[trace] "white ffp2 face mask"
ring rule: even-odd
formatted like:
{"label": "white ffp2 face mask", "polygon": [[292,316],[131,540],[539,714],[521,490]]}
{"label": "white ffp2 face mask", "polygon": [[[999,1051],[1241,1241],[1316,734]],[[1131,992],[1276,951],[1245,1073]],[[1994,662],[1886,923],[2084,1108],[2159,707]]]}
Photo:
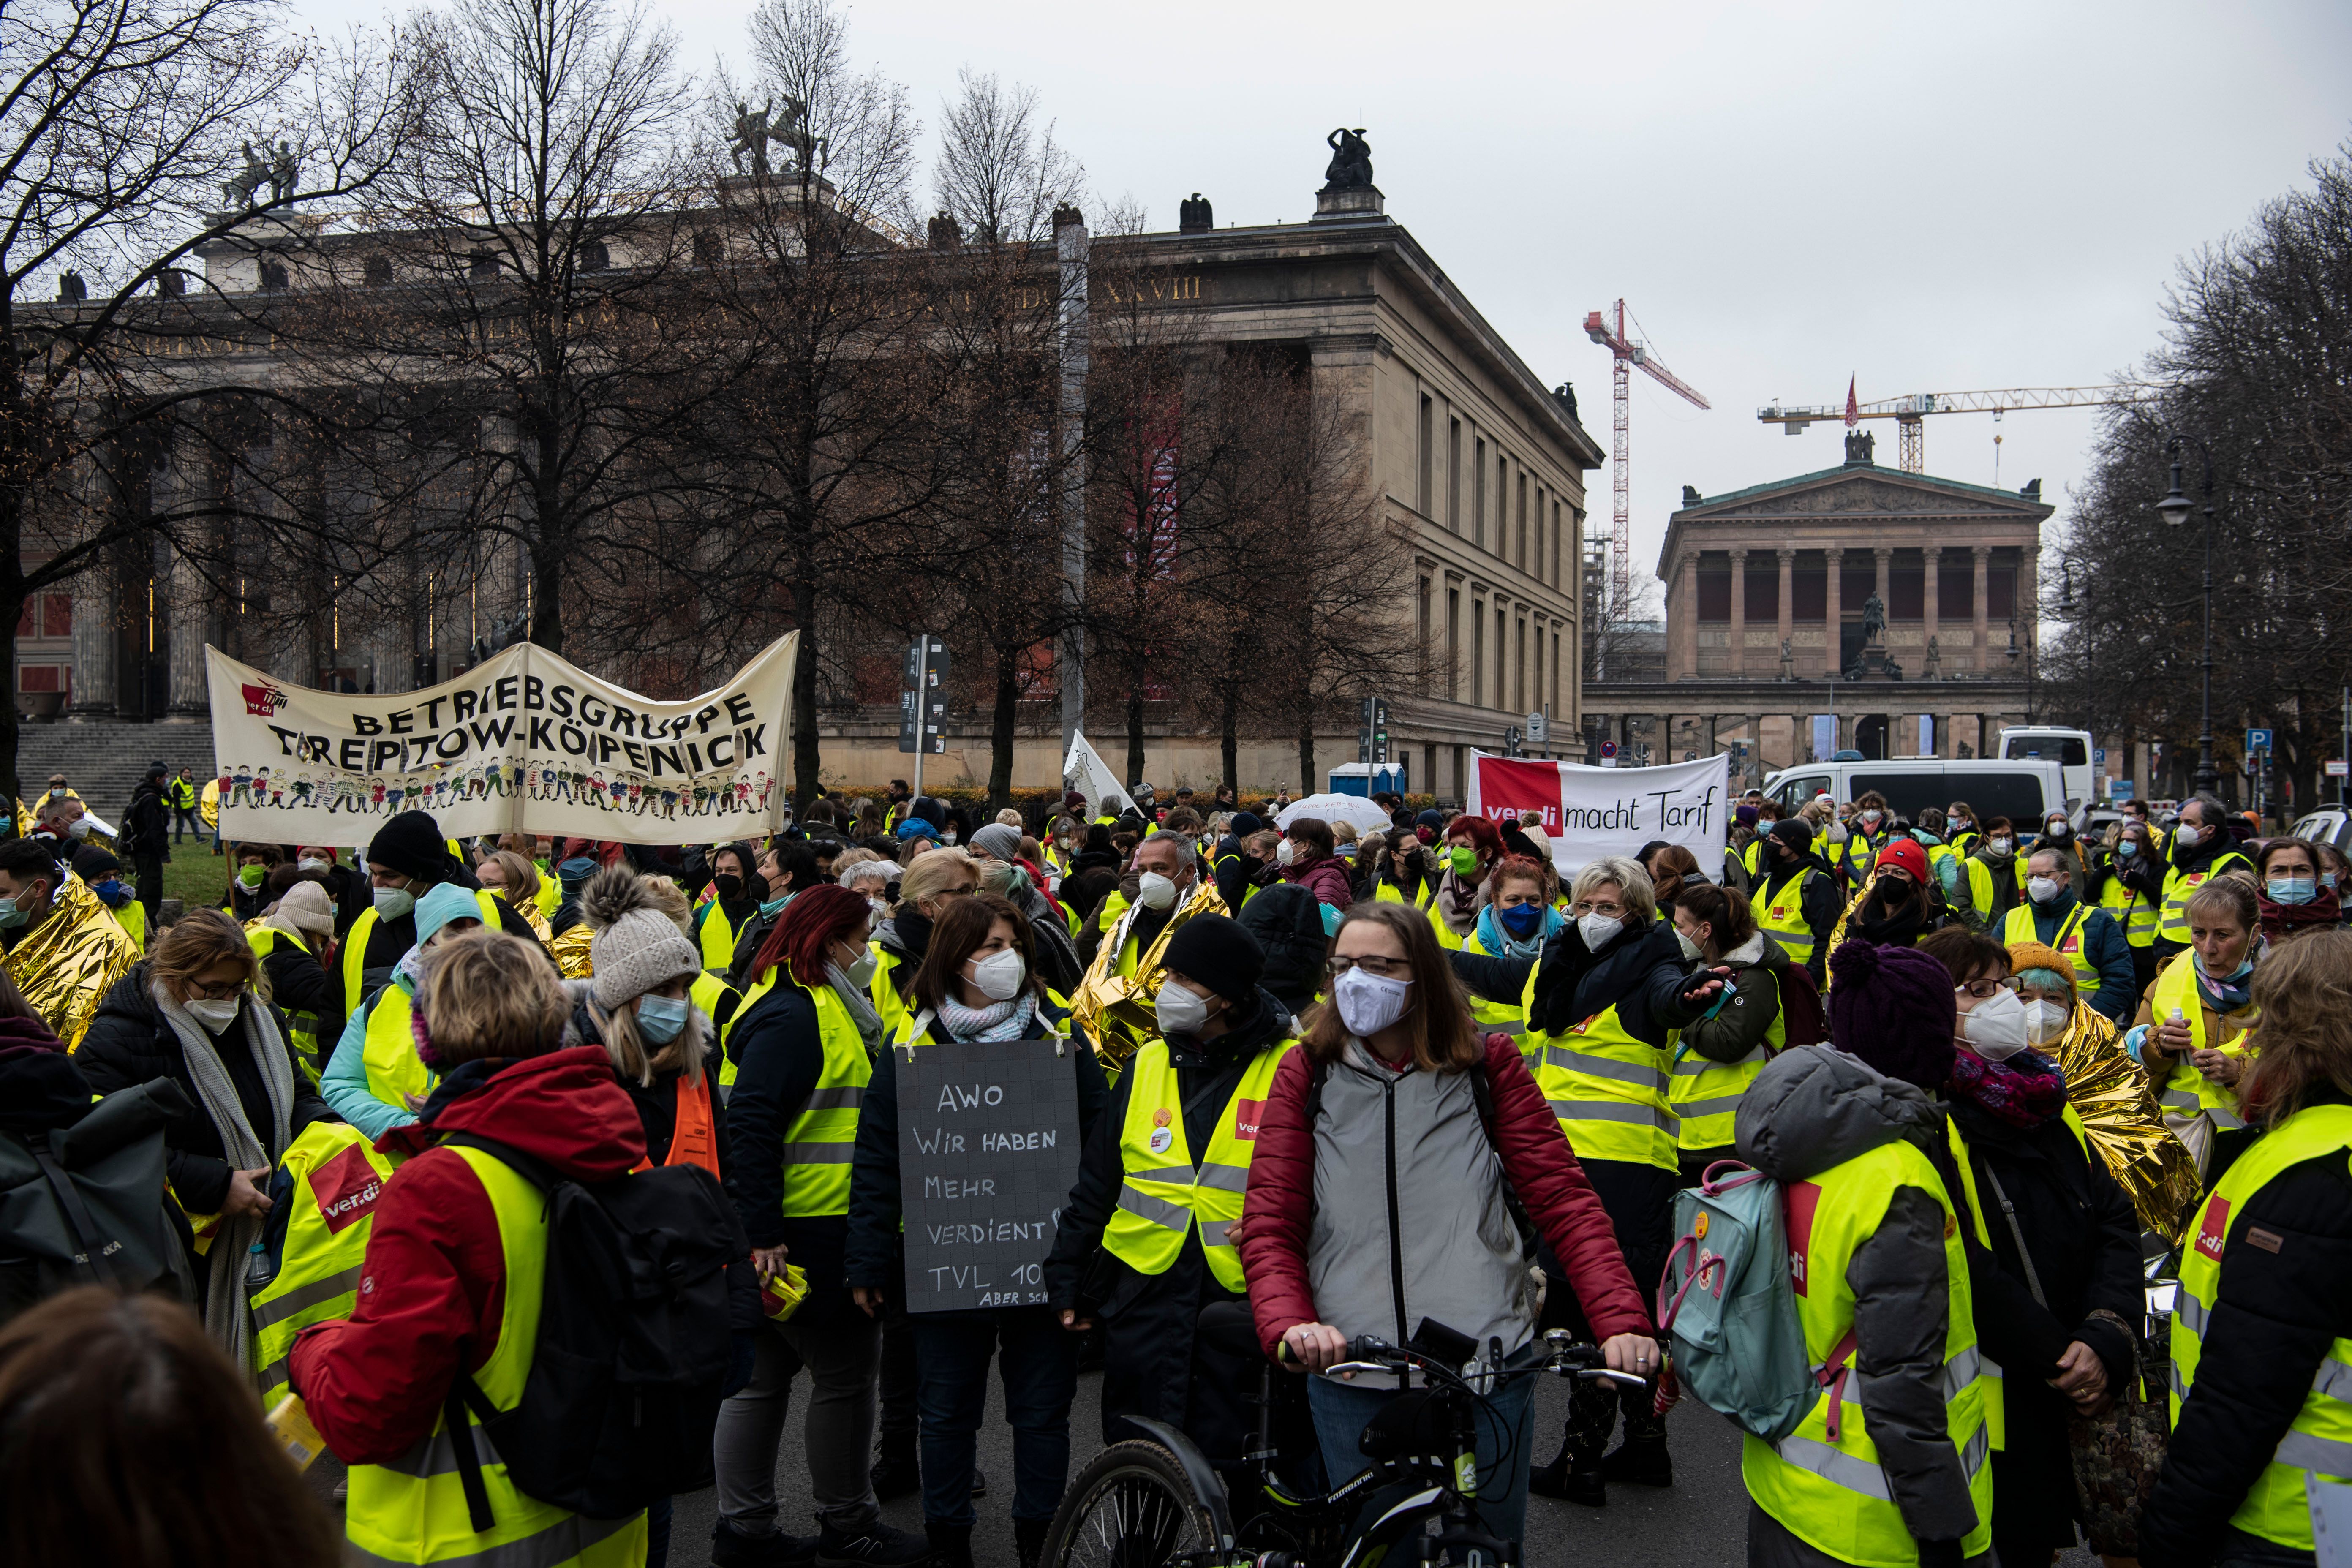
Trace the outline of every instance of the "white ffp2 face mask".
{"label": "white ffp2 face mask", "polygon": [[2026,1007],[2016,993],[2004,987],[1979,1004],[1960,1020],[1960,1036],[1976,1055],[1990,1062],[2003,1062],[2029,1046]]}
{"label": "white ffp2 face mask", "polygon": [[1155,996],[1155,1010],[1158,1025],[1163,1036],[1195,1036],[1208,1020],[1207,1000],[1172,979],[1165,980]]}
{"label": "white ffp2 face mask", "polygon": [[1619,917],[1593,912],[1588,912],[1578,917],[1578,927],[1588,951],[1596,953],[1622,932],[1625,922]]}
{"label": "white ffp2 face mask", "polygon": [[2065,1032],[2071,1011],[2065,1003],[2045,998],[2026,1005],[2026,1033],[2029,1045],[2038,1047],[2056,1039]]}
{"label": "white ffp2 face mask", "polygon": [[973,965],[973,981],[982,993],[992,1001],[1003,1002],[1017,994],[1025,978],[1025,965],[1020,953],[1014,949],[1004,949],[978,961]]}
{"label": "white ffp2 face mask", "polygon": [[186,1009],[210,1034],[218,1035],[236,1020],[240,1005],[239,996],[221,999],[194,998],[184,1004]]}
{"label": "white ffp2 face mask", "polygon": [[1396,1023],[1405,1014],[1412,981],[1374,975],[1360,967],[1351,967],[1333,981],[1330,995],[1343,1023],[1355,1037],[1367,1037]]}
{"label": "white ffp2 face mask", "polygon": [[1139,879],[1138,901],[1146,907],[1162,910],[1171,906],[1176,900],[1177,887],[1173,880],[1157,872],[1144,872]]}

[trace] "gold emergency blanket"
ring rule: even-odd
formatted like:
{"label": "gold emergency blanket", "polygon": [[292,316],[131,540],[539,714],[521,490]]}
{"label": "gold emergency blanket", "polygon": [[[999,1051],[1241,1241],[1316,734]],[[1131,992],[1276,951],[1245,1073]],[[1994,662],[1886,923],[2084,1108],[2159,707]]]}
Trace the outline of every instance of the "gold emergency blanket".
{"label": "gold emergency blanket", "polygon": [[139,961],[140,948],[81,879],[68,872],[50,915],[5,954],[0,964],[70,1051],[78,1048],[106,993]]}
{"label": "gold emergency blanket", "polygon": [[1163,958],[1171,938],[1188,920],[1203,913],[1226,914],[1228,910],[1213,881],[1203,877],[1138,962],[1132,977],[1119,974],[1119,959],[1132,925],[1146,907],[1133,902],[1121,914],[1113,930],[1106,935],[1072,1001],[1071,1014],[1091,1040],[1098,1057],[1108,1066],[1122,1067],[1143,1046],[1160,1038],[1156,1017],[1155,994],[1165,978]]}
{"label": "gold emergency blanket", "polygon": [[593,972],[590,955],[590,944],[594,932],[584,921],[573,925],[550,941],[547,945],[561,974],[567,979],[592,978]]}
{"label": "gold emergency blanket", "polygon": [[2145,1069],[2123,1048],[2116,1025],[2077,1000],[2067,1032],[2055,1045],[2040,1047],[2058,1063],[2066,1077],[2069,1101],[2113,1176],[2130,1197],[2143,1226],[2177,1240],[2200,1194],[2200,1179],[2190,1152],[2167,1128]]}

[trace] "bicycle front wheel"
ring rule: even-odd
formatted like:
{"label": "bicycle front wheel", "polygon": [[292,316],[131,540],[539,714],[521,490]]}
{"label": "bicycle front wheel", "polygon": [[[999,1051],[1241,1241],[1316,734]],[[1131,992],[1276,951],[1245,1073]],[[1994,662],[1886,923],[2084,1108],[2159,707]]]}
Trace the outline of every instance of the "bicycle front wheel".
{"label": "bicycle front wheel", "polygon": [[1147,1441],[1124,1441],[1104,1449],[1076,1476],[1057,1512],[1045,1546],[1045,1562],[1051,1568],[1170,1568],[1171,1564],[1204,1563],[1217,1545],[1212,1517],[1180,1463],[1162,1447]]}

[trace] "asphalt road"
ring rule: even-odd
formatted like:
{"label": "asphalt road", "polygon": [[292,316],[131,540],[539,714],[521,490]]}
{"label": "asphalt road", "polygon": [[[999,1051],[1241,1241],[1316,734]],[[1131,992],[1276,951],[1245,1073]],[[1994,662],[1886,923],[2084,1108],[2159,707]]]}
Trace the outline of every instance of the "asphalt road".
{"label": "asphalt road", "polygon": [[[1689,1568],[1744,1562],[1747,1497],[1739,1476],[1738,1435],[1728,1423],[1687,1399],[1669,1415],[1669,1441],[1675,1469],[1672,1488],[1612,1488],[1607,1507],[1598,1510],[1539,1497],[1530,1500],[1525,1560],[1535,1565],[1575,1563],[1580,1568]],[[979,1500],[972,1554],[979,1568],[1013,1568],[1016,1562],[1009,1518],[1012,1465],[1010,1429],[1003,1424],[1000,1393],[992,1387],[988,1416],[980,1434],[980,1464],[991,1481],[990,1493]],[[716,1516],[716,1493],[707,1489],[676,1499],[670,1568],[706,1568]],[[779,1458],[779,1489],[786,1529],[803,1534],[816,1528],[806,1508],[807,1486],[800,1422],[790,1421]],[[1072,1414],[1074,1473],[1099,1447],[1099,1373],[1082,1374]],[[1566,1410],[1567,1385],[1549,1377],[1538,1384],[1536,1464],[1556,1454]],[[885,1505],[885,1517],[901,1529],[921,1531],[920,1500],[909,1496]],[[341,1476],[341,1466],[328,1458],[308,1478],[322,1498]],[[2080,1549],[2060,1555],[2056,1568],[2100,1568],[2097,1557]],[[805,1378],[795,1383],[795,1397],[806,1394]]]}

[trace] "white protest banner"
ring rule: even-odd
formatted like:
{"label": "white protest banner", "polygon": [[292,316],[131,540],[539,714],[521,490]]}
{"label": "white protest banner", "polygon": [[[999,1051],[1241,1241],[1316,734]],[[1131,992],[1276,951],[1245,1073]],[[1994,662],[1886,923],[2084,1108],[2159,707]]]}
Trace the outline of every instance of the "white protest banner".
{"label": "white protest banner", "polygon": [[228,839],[362,847],[394,814],[425,809],[448,837],[513,832],[641,843],[710,843],[773,832],[790,793],[781,778],[789,747],[789,706],[798,633],[770,645],[719,688],[683,701],[654,701],[584,672],[557,655],[528,644],[506,649],[450,682],[395,695],[345,695],[289,685],[206,647],[222,836]]}
{"label": "white protest banner", "polygon": [[1132,799],[1118,783],[1116,775],[1081,732],[1074,732],[1063,772],[1066,790],[1074,790],[1087,796],[1088,821],[1108,814],[1116,815],[1133,806]]}
{"label": "white protest banner", "polygon": [[1556,865],[1565,877],[1592,858],[1612,855],[1633,858],[1643,845],[1662,840],[1686,847],[1710,879],[1720,880],[1727,827],[1729,757],[1722,754],[1693,762],[1645,768],[1599,768],[1558,762],[1516,759],[1474,752],[1466,810],[1499,823],[1517,820],[1522,811],[1537,811],[1550,842]]}

